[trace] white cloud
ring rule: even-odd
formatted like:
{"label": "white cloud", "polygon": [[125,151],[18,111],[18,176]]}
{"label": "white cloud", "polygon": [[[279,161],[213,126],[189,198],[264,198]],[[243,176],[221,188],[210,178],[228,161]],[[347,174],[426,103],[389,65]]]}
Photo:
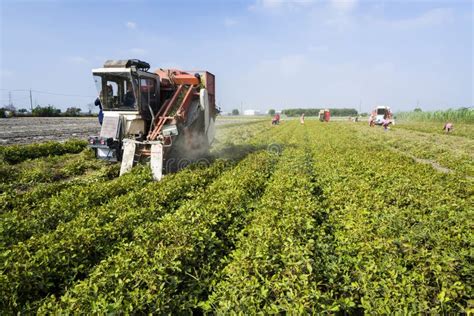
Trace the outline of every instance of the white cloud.
{"label": "white cloud", "polygon": [[137,26],[135,22],[129,21],[127,22],[125,23],[127,24],[125,24],[128,29],[136,29]]}
{"label": "white cloud", "polygon": [[238,23],[236,19],[230,18],[228,17],[224,19],[224,25],[227,27],[231,27],[237,24]]}
{"label": "white cloud", "polygon": [[336,9],[342,11],[350,11],[355,8],[358,2],[358,0],[330,0],[331,5]]}
{"label": "white cloud", "polygon": [[257,0],[254,4],[249,6],[248,9],[252,11],[260,9],[261,10],[272,10],[274,11],[282,9],[297,9],[303,7],[307,7],[313,4],[316,0]]}
{"label": "white cloud", "polygon": [[394,27],[401,28],[423,27],[436,25],[440,25],[449,22],[453,20],[454,16],[453,10],[449,8],[436,8],[431,10],[427,11],[420,15],[416,17],[408,19],[403,19],[392,21],[385,21],[385,23]]}

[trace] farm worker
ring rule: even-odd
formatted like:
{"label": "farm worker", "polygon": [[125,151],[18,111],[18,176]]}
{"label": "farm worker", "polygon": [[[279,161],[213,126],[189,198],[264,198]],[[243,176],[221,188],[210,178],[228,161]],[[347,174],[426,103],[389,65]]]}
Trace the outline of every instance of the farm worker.
{"label": "farm worker", "polygon": [[272,125],[278,125],[280,120],[280,114],[277,113],[277,115],[276,113],[272,121]]}
{"label": "farm worker", "polygon": [[369,118],[369,126],[372,127],[375,125],[374,119],[374,115],[372,113]]}
{"label": "farm worker", "polygon": [[304,124],[304,114],[303,112],[300,118],[300,123],[303,124]]}
{"label": "farm worker", "polygon": [[392,123],[391,120],[385,119],[383,121],[383,126],[385,131],[387,131],[390,124]]}
{"label": "farm worker", "polygon": [[453,124],[449,122],[448,122],[444,125],[443,130],[445,130],[446,133],[448,133],[453,130]]}
{"label": "farm worker", "polygon": [[99,113],[98,117],[99,123],[101,126],[103,122],[103,111],[100,99],[99,98],[98,96],[95,101],[95,106],[99,106]]}
{"label": "farm worker", "polygon": [[127,107],[133,107],[135,104],[135,97],[131,84],[129,84],[127,88],[127,91],[125,95],[124,102],[124,106]]}

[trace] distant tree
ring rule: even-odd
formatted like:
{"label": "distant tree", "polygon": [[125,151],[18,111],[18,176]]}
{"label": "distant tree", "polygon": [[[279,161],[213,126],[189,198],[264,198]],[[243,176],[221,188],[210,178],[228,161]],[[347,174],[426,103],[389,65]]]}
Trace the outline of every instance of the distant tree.
{"label": "distant tree", "polygon": [[269,115],[275,115],[275,111],[276,113],[275,109],[270,109],[268,112]]}
{"label": "distant tree", "polygon": [[60,109],[56,109],[54,106],[50,105],[46,106],[48,107],[43,107],[39,106],[35,107],[32,111],[32,115],[34,116],[41,117],[49,117],[58,116],[61,114],[61,110]]}
{"label": "distant tree", "polygon": [[414,112],[422,112],[422,109],[418,107],[414,109]]}
{"label": "distant tree", "polygon": [[232,111],[232,115],[239,115],[239,110],[237,109],[233,109]]}
{"label": "distant tree", "polygon": [[79,115],[81,111],[81,109],[79,108],[74,107],[70,107],[65,111],[64,116],[68,116],[72,117],[79,116]]}
{"label": "distant tree", "polygon": [[[290,117],[299,116],[303,113],[307,116],[318,116],[319,114],[319,108],[305,108],[307,109],[300,108],[297,108],[293,109],[286,109],[282,111],[282,113]],[[333,116],[356,116],[358,113],[356,109],[350,108],[329,108],[332,117]]]}
{"label": "distant tree", "polygon": [[14,106],[10,104],[10,105],[5,106],[4,109],[7,111],[11,111],[9,112],[15,113],[16,111],[16,110],[15,106]]}

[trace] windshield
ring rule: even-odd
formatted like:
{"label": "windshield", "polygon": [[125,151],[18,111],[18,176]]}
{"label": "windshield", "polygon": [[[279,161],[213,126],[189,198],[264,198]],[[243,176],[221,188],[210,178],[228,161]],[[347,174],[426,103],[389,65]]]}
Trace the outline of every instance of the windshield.
{"label": "windshield", "polygon": [[377,110],[377,115],[385,115],[385,108],[380,108],[378,109]]}
{"label": "windshield", "polygon": [[104,110],[137,110],[137,103],[136,92],[137,80],[133,80],[134,84],[132,85],[131,74],[127,72],[121,73],[94,73],[94,79],[101,103]]}

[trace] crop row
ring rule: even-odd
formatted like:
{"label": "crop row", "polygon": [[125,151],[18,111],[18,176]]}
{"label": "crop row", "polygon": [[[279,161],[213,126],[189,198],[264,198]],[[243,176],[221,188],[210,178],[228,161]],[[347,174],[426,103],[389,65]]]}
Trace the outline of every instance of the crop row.
{"label": "crop row", "polygon": [[245,314],[266,313],[278,313],[286,311],[301,313],[306,310],[309,302],[317,303],[319,297],[311,290],[318,280],[318,271],[314,271],[315,261],[321,260],[312,256],[315,251],[325,244],[320,245],[321,241],[318,231],[318,227],[325,217],[325,211],[319,201],[322,197],[319,188],[315,186],[311,154],[301,146],[295,149],[291,148],[286,150],[263,196],[251,218],[249,225],[239,233],[236,248],[229,257],[229,262],[222,272],[216,274],[216,282],[210,299],[202,306],[209,311],[226,314],[232,312]]}
{"label": "crop row", "polygon": [[433,162],[457,172],[462,175],[474,177],[474,140],[462,137],[451,137],[429,133],[423,133],[406,130],[399,128],[397,124],[391,131],[385,132],[381,129],[376,129],[358,125],[353,127],[358,136],[363,138],[382,149],[389,151],[396,151],[407,154],[409,156],[424,159]]}
{"label": "crop row", "polygon": [[[441,174],[429,166],[417,164],[402,155],[380,150],[379,144],[373,144],[354,137],[352,130],[340,127],[337,131],[327,128],[325,133],[314,133],[312,137],[319,146],[315,146],[314,167],[319,174],[318,183],[324,192],[330,212],[328,219],[321,228],[332,232],[333,240],[322,270],[326,290],[334,299],[334,308],[347,312],[361,311],[380,314],[397,312],[438,313],[467,311],[469,298],[472,291],[472,267],[469,263],[473,237],[469,227],[469,217],[472,212],[472,183],[459,176]],[[324,148],[330,148],[330,156]]]}
{"label": "crop row", "polygon": [[86,146],[88,142],[81,140],[69,140],[63,143],[51,141],[39,144],[22,145],[0,146],[0,160],[11,164],[15,164],[29,159],[33,159],[46,156],[61,155],[67,153],[80,153]]}
{"label": "crop row", "polygon": [[23,191],[35,186],[40,183],[48,183],[60,181],[72,177],[81,175],[91,170],[100,168],[106,164],[102,161],[95,159],[92,151],[85,150],[78,154],[67,154],[60,156],[44,157],[27,161],[14,165],[2,164],[0,174],[3,174],[0,184],[0,193],[3,191]]}
{"label": "crop row", "polygon": [[[0,227],[7,247],[3,253],[0,278],[1,308],[3,312],[48,313],[190,313],[194,312],[251,314],[258,313],[449,313],[472,312],[472,231],[473,182],[460,173],[443,174],[396,151],[386,150],[385,141],[396,134],[367,128],[362,134],[356,126],[344,124],[323,124],[309,120],[304,126],[293,120],[275,127],[251,124],[249,133],[241,132],[223,142],[214,155],[243,160],[235,164],[217,161],[208,168],[186,169],[155,183],[149,181],[149,171],[138,168],[133,173],[115,180],[65,188],[58,194],[33,207],[19,206],[4,215],[17,214],[21,228],[12,218]],[[15,226],[24,232],[16,239],[7,240],[16,234]],[[32,233],[27,237],[27,225],[31,225]]]}
{"label": "crop row", "polygon": [[58,224],[69,221],[82,212],[92,211],[94,206],[105,204],[111,199],[131,191],[136,191],[145,183],[152,179],[147,169],[141,168],[136,168],[133,172],[122,177],[109,181],[99,181],[90,183],[85,186],[81,183],[72,186],[64,190],[48,199],[42,201],[40,204],[33,208],[28,205],[22,208],[17,208],[9,212],[2,215],[0,225],[0,247],[6,247],[25,240],[34,235],[54,230]]}
{"label": "crop row", "polygon": [[31,210],[41,205],[45,200],[57,195],[62,191],[73,186],[86,186],[90,183],[109,180],[118,176],[119,169],[120,165],[103,165],[103,166],[93,171],[89,171],[85,174],[73,178],[67,181],[58,181],[50,183],[39,183],[34,185],[26,191],[19,191],[15,189],[10,189],[0,194],[0,205],[1,213],[5,213],[15,209],[29,208]]}
{"label": "crop row", "polygon": [[264,188],[273,165],[274,156],[266,152],[250,154],[234,168],[224,173],[206,190],[196,198],[188,201],[173,213],[167,214],[159,221],[148,223],[139,227],[135,231],[134,241],[123,246],[118,253],[97,265],[89,277],[70,289],[56,302],[53,297],[42,306],[40,313],[53,311],[63,313],[73,312],[79,310],[86,313],[111,312],[175,311],[181,309],[180,302],[191,293],[198,296],[203,288],[201,285],[212,272],[229,249],[229,241],[240,229],[245,221],[245,217]]}
{"label": "crop row", "polygon": [[402,129],[419,132],[437,134],[443,134],[449,137],[465,137],[474,140],[474,131],[473,124],[461,124],[457,122],[454,122],[454,130],[450,133],[446,135],[446,132],[443,128],[446,122],[412,122],[408,121],[398,122],[398,120],[394,128],[398,129]]}
{"label": "crop row", "polygon": [[[136,227],[148,222],[157,220],[167,213],[171,212],[178,206],[194,196],[224,170],[230,164],[222,162],[216,162],[211,167],[203,169],[187,169],[177,174],[167,176],[160,182],[151,182],[139,190],[121,196],[100,207],[80,213],[77,217],[70,221],[59,225],[56,230],[41,236],[36,236],[24,243],[12,248],[4,259],[7,288],[1,288],[8,307],[16,309],[40,299],[49,294],[60,294],[61,290],[75,281],[86,276],[92,267],[115,250],[118,246],[130,241],[133,237],[133,232]],[[131,187],[138,184],[130,182]]]}

